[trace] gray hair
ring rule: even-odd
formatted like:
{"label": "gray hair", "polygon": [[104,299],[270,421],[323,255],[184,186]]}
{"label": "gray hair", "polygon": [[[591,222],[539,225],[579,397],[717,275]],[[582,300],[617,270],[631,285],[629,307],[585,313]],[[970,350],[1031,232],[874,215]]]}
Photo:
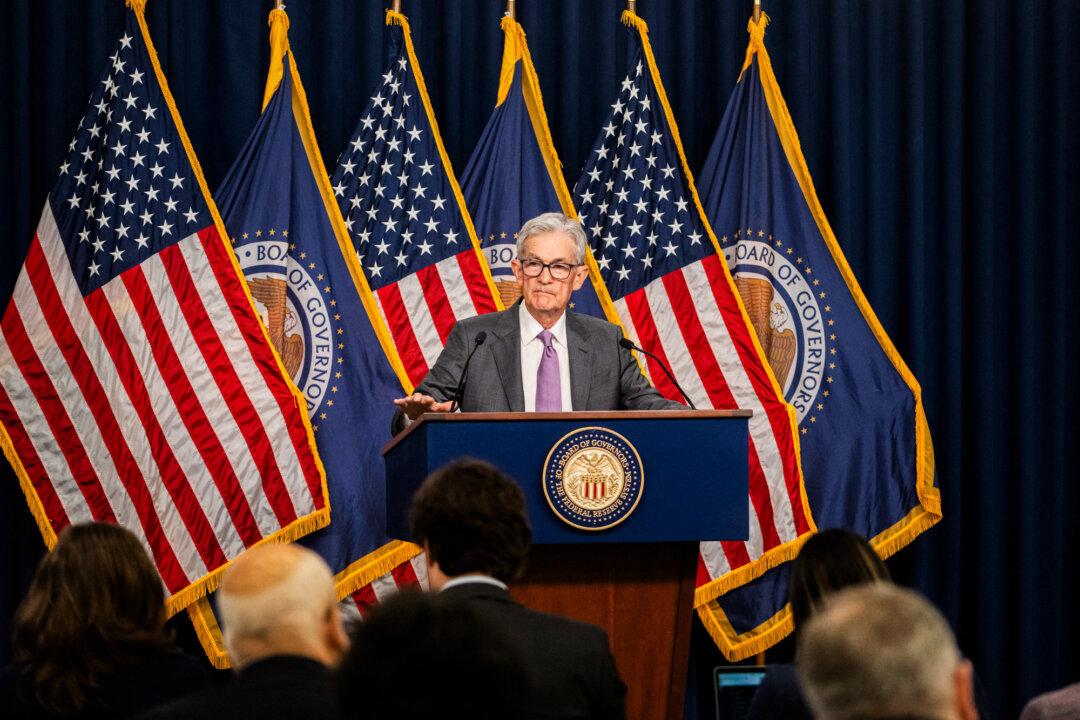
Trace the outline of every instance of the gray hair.
{"label": "gray hair", "polygon": [[961,660],[955,639],[945,619],[937,609],[916,593],[885,583],[876,583],[842,591],[831,598],[823,610],[810,618],[800,634],[796,662],[801,683],[815,717],[824,720],[909,716],[936,717],[950,713],[953,706],[953,676]]}
{"label": "gray hair", "polygon": [[583,229],[579,221],[569,218],[560,212],[547,212],[526,221],[517,234],[516,245],[516,255],[519,260],[523,258],[525,242],[528,238],[538,235],[554,232],[561,232],[567,234],[575,242],[577,250],[577,264],[584,264],[586,251],[586,237]]}

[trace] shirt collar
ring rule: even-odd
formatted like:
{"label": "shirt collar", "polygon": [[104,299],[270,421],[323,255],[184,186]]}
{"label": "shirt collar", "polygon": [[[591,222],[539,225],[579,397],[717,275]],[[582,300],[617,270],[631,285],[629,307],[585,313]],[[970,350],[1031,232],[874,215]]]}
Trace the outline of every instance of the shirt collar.
{"label": "shirt collar", "polygon": [[473,583],[478,583],[492,585],[500,588],[504,590],[508,590],[508,586],[501,581],[489,576],[483,575],[464,575],[453,578],[447,581],[440,590],[442,591],[455,586]]}
{"label": "shirt collar", "polygon": [[[545,328],[531,315],[522,301],[519,305],[519,322],[522,347],[536,339],[537,335]],[[563,347],[567,347],[566,334],[566,319],[567,313],[565,309],[561,316],[550,329],[554,339]]]}

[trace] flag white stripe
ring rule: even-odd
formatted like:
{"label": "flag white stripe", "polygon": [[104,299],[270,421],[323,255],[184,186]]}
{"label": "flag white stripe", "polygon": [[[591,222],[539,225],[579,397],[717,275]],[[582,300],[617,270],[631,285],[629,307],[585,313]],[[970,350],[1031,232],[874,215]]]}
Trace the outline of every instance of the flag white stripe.
{"label": "flag white stripe", "polygon": [[750,434],[766,479],[773,511],[773,521],[781,542],[793,541],[797,536],[791,503],[787,490],[785,473],[779,447],[771,422],[739,356],[721,313],[718,311],[709,281],[700,260],[684,268],[683,273],[697,312],[716,358],[738,407],[753,410],[749,423]]}
{"label": "flag white stripe", "polygon": [[699,543],[699,552],[712,579],[718,578],[731,571],[730,563],[728,563],[727,556],[719,542],[715,541],[708,541]]}
{"label": "flag white stripe", "polygon": [[[21,369],[16,363],[6,338],[0,338],[0,379],[23,428],[36,452],[65,512],[73,523],[91,519],[90,511],[83,496],[73,478],[65,457],[48,424],[43,422],[44,412],[35,395],[23,376]],[[15,291],[16,296],[29,291],[29,281],[24,267],[20,274]]]}
{"label": "flag white stripe", "polygon": [[[37,299],[28,283],[26,292],[17,294],[12,299],[23,321],[29,340],[57,393],[57,399],[64,407],[97,479],[76,477],[77,482],[95,482],[100,485],[118,523],[132,530],[145,542],[145,536],[135,507],[125,489],[115,480],[120,473],[111,456],[86,399],[80,389],[47,324]],[[88,507],[79,519],[90,520]],[[61,443],[64,439],[56,438],[54,442]],[[113,428],[106,428],[105,432],[112,432]]]}
{"label": "flag white stripe", "polygon": [[428,367],[433,366],[441,353],[443,345],[424,295],[423,289],[420,284],[417,274],[413,273],[400,280],[398,286],[402,302],[410,321],[415,336]]}
{"label": "flag white stripe", "polygon": [[[208,570],[163,481],[149,445],[145,440],[145,431],[122,383],[117,370],[84,303],[80,290],[76,287],[70,271],[70,264],[51,213],[45,212],[38,231],[42,249],[58,294],[101,386],[121,432],[144,479],[152,502],[165,536],[181,566],[186,577],[197,578],[206,574]],[[127,492],[116,476],[102,479],[102,484],[116,484],[118,492]],[[131,478],[136,483],[144,480]]]}
{"label": "flag white stripe", "polygon": [[457,321],[477,314],[475,306],[469,293],[467,284],[457,257],[456,255],[435,264],[442,282],[449,302]]}
{"label": "flag white stripe", "polygon": [[[671,372],[699,407],[712,407],[713,403],[709,398],[677,321],[666,290],[661,280],[656,280],[646,286],[645,293],[657,331],[658,337],[671,366]],[[747,499],[749,510],[749,535],[746,545],[747,551],[753,560],[763,553],[763,538],[759,519],[748,494]],[[706,318],[701,316],[702,323],[706,323]],[[729,376],[725,374],[725,380],[731,381]],[[714,306],[712,313],[718,314]],[[699,307],[698,312],[700,317],[701,311]]]}
{"label": "flag white stripe", "polygon": [[388,573],[372,581],[371,586],[377,600],[381,603],[401,590],[400,589],[391,573]]}
{"label": "flag white stripe", "polygon": [[[154,302],[162,318],[171,343],[182,365],[180,369],[186,376],[201,407],[206,415],[210,431],[216,435],[240,484],[261,534],[265,536],[275,532],[280,526],[260,483],[261,475],[241,431],[228,406],[214,377],[207,370],[205,361],[177,302],[177,298],[170,283],[158,253],[142,263],[141,267]],[[219,525],[232,523],[230,516],[220,509],[210,517],[220,543],[226,542]],[[233,557],[241,548],[222,546],[228,557]],[[194,235],[179,244],[199,242]],[[207,468],[205,472],[214,473],[214,468]]]}
{"label": "flag white stripe", "polygon": [[[219,300],[226,293],[218,283],[201,242],[180,243],[180,249],[205,309],[247,396],[257,412],[260,423],[269,440],[277,465],[281,472],[295,512],[298,517],[309,514],[315,510],[314,500],[305,480],[299,456],[282,416],[280,407],[266,383],[230,308]],[[305,404],[300,411],[306,414],[307,408]],[[212,238],[207,242],[219,242]]]}
{"label": "flag white stripe", "polygon": [[[211,473],[181,417],[180,410],[176,405],[152,353],[134,351],[132,355],[149,395],[152,409],[184,475],[205,515],[209,520],[220,545],[228,557],[245,546],[232,522],[213,522],[216,517],[228,518],[222,511],[225,501],[210,477]],[[112,282],[101,288],[128,346],[134,349],[147,346],[148,342],[140,319],[134,308],[134,303],[122,282]]]}
{"label": "flag white stripe", "polygon": [[410,561],[414,572],[420,585],[425,591],[429,590],[429,584],[428,579],[427,566],[424,554],[422,553],[413,557]]}

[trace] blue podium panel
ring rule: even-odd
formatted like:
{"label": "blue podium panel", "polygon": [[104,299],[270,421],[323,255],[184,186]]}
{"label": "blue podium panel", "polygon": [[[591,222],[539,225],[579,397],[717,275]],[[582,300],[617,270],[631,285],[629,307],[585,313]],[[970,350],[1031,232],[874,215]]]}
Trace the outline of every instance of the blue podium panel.
{"label": "blue podium panel", "polygon": [[[387,485],[387,533],[390,538],[410,540],[407,517],[410,498],[429,472],[466,455],[491,462],[516,480],[524,491],[535,544],[621,543],[744,540],[748,538],[748,411],[727,411],[584,412],[560,413],[465,413],[425,416],[384,448]],[[550,456],[557,462],[556,447],[567,434],[597,427],[624,438],[640,460],[640,494],[636,496],[636,506],[617,524],[602,530],[582,530],[559,517],[553,508],[550,479],[545,493],[544,467]]]}

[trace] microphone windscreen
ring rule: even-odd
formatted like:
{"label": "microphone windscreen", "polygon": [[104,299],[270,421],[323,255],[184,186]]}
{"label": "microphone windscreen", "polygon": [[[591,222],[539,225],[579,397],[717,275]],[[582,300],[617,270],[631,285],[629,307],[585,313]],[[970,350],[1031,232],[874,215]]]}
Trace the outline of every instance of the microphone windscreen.
{"label": "microphone windscreen", "polygon": [[627,338],[623,337],[619,339],[619,346],[627,350],[635,350],[635,344]]}
{"label": "microphone windscreen", "polygon": [[485,342],[487,334],[486,331],[480,331],[477,335],[475,341],[475,346],[479,346]]}

